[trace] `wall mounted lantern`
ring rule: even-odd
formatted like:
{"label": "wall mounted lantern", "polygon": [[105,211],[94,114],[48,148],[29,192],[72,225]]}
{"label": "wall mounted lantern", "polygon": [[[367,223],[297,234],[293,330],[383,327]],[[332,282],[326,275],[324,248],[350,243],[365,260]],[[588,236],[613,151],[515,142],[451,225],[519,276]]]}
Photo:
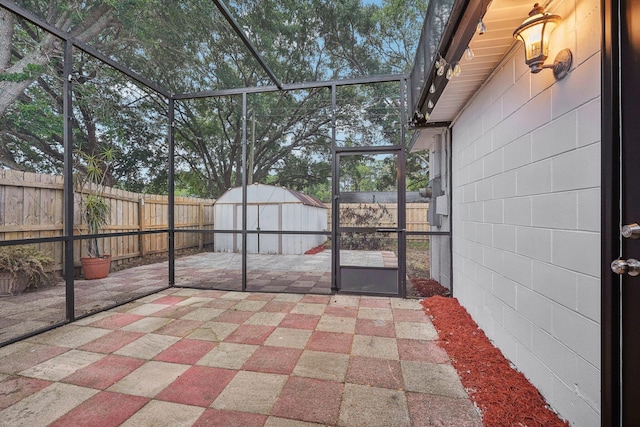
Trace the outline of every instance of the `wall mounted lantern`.
{"label": "wall mounted lantern", "polygon": [[552,15],[545,12],[543,7],[536,3],[530,13],[528,18],[516,29],[513,34],[514,38],[524,41],[525,55],[525,62],[530,68],[532,73],[537,73],[546,68],[552,68],[555,78],[559,80],[567,75],[572,65],[572,52],[568,49],[564,49],[558,53],[553,64],[543,64],[548,56],[549,45],[548,45],[551,33],[561,21],[561,17],[557,15]]}

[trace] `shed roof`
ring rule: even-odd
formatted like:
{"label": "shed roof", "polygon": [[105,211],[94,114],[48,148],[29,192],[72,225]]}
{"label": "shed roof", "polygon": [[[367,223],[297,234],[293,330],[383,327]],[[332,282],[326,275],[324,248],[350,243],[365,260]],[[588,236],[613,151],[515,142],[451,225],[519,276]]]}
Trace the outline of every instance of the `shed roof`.
{"label": "shed roof", "polygon": [[[248,192],[247,197],[249,203],[299,203],[310,206],[327,209],[327,206],[317,198],[298,191],[284,187],[255,183],[247,187]],[[217,199],[216,203],[220,204],[229,203],[242,203],[242,187],[235,187],[228,190]]]}

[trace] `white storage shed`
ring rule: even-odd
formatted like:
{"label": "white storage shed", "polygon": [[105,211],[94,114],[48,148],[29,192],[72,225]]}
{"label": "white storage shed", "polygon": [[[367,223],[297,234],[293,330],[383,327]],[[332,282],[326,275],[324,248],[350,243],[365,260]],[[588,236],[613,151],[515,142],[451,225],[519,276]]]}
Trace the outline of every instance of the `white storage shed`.
{"label": "white storage shed", "polygon": [[[262,184],[250,184],[247,189],[247,231],[314,231],[323,232],[328,230],[327,206],[316,198],[287,188]],[[271,234],[260,233],[247,235],[247,252],[267,254],[302,254],[308,250],[325,243],[327,235]],[[216,230],[242,230],[242,187],[236,187],[229,190],[216,200],[214,207],[214,221]],[[218,252],[240,252],[242,248],[242,237],[240,233],[215,233],[214,250]]]}

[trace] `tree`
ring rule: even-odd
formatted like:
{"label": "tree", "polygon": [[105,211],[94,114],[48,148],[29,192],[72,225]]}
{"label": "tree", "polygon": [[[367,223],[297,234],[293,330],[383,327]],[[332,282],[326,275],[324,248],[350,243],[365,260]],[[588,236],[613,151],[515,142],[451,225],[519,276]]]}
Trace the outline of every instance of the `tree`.
{"label": "tree", "polygon": [[[271,182],[301,190],[327,194],[330,150],[331,97],[328,89],[249,95],[250,116],[243,118],[238,96],[176,102],[176,189],[182,194],[216,197],[230,187],[240,185],[242,166],[242,123],[246,119],[250,134],[253,181]],[[174,1],[138,0],[79,1],[29,0],[20,4],[80,40],[86,42],[173,93],[182,93],[273,84],[209,0]],[[420,13],[427,6],[418,0],[387,0],[382,7],[361,4],[361,0],[277,0],[271,1],[237,0],[229,5],[276,75],[284,82],[303,82],[408,70],[419,32]],[[108,147],[116,154],[106,182],[130,190],[163,192],[167,189],[166,100],[85,54],[74,54],[74,139],[81,150],[91,156]],[[0,164],[12,168],[51,173],[62,170],[62,69],[60,40],[0,8],[0,140]],[[398,84],[341,88],[340,124],[362,144],[375,143],[381,139],[397,141],[400,127]]]}

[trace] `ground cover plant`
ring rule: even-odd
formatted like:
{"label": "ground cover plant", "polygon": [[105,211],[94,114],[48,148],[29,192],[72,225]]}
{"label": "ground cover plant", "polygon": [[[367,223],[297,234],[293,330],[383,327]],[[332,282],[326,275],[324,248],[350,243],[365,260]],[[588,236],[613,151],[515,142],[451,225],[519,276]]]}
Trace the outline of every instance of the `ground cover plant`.
{"label": "ground cover plant", "polygon": [[526,378],[523,374],[514,370],[508,361],[497,348],[493,346],[484,333],[460,304],[457,299],[435,296],[424,300],[422,304],[438,332],[440,339],[438,343],[449,355],[453,365],[470,397],[482,413],[484,425],[488,427],[500,426],[543,427],[568,427],[568,423],[561,420],[548,406],[539,392]]}

